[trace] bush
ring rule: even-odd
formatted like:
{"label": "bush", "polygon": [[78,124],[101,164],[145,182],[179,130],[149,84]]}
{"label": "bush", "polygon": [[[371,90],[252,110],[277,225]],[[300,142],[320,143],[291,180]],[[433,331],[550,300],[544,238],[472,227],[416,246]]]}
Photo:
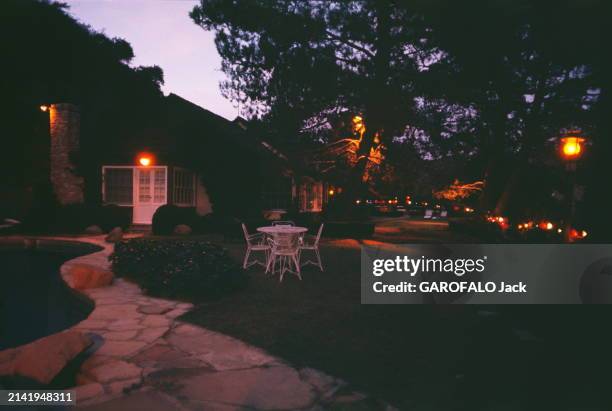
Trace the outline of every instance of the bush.
{"label": "bush", "polygon": [[157,209],[153,216],[152,223],[152,232],[156,235],[171,235],[175,227],[180,224],[185,224],[191,227],[195,225],[197,218],[194,208],[188,208],[178,207],[174,205],[163,205]]}
{"label": "bush", "polygon": [[106,233],[116,227],[121,227],[123,230],[130,226],[132,220],[129,208],[117,206],[118,205],[105,205],[98,208],[96,220],[95,224],[99,225]]}
{"label": "bush", "polygon": [[116,243],[114,252],[110,257],[114,274],[134,280],[145,290],[152,295],[191,300],[195,300],[205,297],[218,296],[240,288],[246,284],[246,275],[230,257],[222,247],[211,243],[192,240],[138,238]]}

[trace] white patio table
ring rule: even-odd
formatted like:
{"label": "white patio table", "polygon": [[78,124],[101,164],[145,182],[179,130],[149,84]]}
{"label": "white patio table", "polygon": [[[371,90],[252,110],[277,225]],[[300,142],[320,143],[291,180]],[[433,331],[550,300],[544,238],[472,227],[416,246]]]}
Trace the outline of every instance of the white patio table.
{"label": "white patio table", "polygon": [[[272,253],[268,262],[267,273],[272,264],[272,272],[274,275],[276,262],[276,256],[279,255],[281,264],[280,271],[280,281],[282,281],[284,273],[288,271],[295,273],[301,280],[299,257],[299,246],[297,237],[307,232],[308,228],[285,225],[278,225],[274,226],[257,227],[257,231],[269,236],[273,237],[275,243],[285,245],[283,250],[277,254],[273,246]],[[287,250],[286,245],[291,243],[291,248]],[[295,265],[295,270],[291,270],[291,265]]]}
{"label": "white patio table", "polygon": [[302,234],[308,231],[308,229],[304,227],[291,226],[287,225],[277,225],[275,226],[266,226],[257,228],[257,231],[274,237],[281,236],[294,236]]}

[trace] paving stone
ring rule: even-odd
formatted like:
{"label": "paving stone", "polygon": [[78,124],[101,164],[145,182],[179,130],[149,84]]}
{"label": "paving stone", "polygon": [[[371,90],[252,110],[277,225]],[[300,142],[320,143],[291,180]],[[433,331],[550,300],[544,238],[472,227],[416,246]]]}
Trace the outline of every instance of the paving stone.
{"label": "paving stone", "polygon": [[141,368],[131,363],[119,360],[114,360],[90,369],[86,373],[97,381],[103,383],[119,380],[127,380],[139,378],[141,377]]}
{"label": "paving stone", "polygon": [[109,384],[109,392],[112,394],[120,394],[136,388],[141,384],[142,380],[141,378],[132,379],[117,381],[113,382]]}
{"label": "paving stone", "polygon": [[179,411],[183,409],[177,401],[166,395],[155,391],[139,391],[126,396],[106,402],[79,408],[80,411],[107,411],[111,410],[124,411]]}
{"label": "paving stone", "polygon": [[134,337],[138,334],[138,330],[127,330],[125,331],[114,331],[103,333],[102,336],[107,340],[111,340],[122,341],[134,339]]}
{"label": "paving stone", "polygon": [[142,325],[149,327],[169,327],[171,322],[171,320],[162,315],[147,315],[141,322]]}
{"label": "paving stone", "polygon": [[166,317],[173,319],[182,315],[189,311],[188,309],[176,308],[166,313]]}
{"label": "paving stone", "polygon": [[206,333],[206,332],[203,328],[190,324],[183,323],[179,322],[177,322],[178,325],[172,330],[173,334],[182,335],[189,335],[193,336],[198,335],[202,335]]}
{"label": "paving stone", "polygon": [[91,313],[89,318],[94,319],[104,319],[113,320],[118,318],[127,319],[141,318],[143,316],[137,310],[138,306],[134,304],[119,304],[115,305],[107,305],[96,307],[92,313]]}
{"label": "paving stone", "polygon": [[103,320],[87,318],[79,323],[75,326],[72,328],[79,329],[107,329],[110,323],[106,320]]}
{"label": "paving stone", "polygon": [[101,348],[96,352],[102,355],[120,357],[132,355],[141,349],[146,345],[146,342],[131,340],[133,341],[105,341]]}
{"label": "paving stone", "polygon": [[81,366],[81,370],[86,371],[90,369],[98,366],[105,363],[113,360],[112,358],[94,353],[93,355],[88,358],[83,362]]}
{"label": "paving stone", "polygon": [[143,306],[139,306],[138,309],[139,312],[145,314],[164,314],[173,309],[169,306],[153,305],[145,305]]}
{"label": "paving stone", "polygon": [[150,343],[162,337],[169,329],[169,327],[156,327],[154,328],[147,328],[142,330],[136,338],[136,339],[140,341],[144,341]]}
{"label": "paving stone", "polygon": [[140,324],[140,319],[130,319],[126,320],[121,320],[110,322],[108,325],[108,330],[117,331],[134,330],[138,330],[143,329],[146,327]]}
{"label": "paving stone", "polygon": [[79,403],[101,395],[104,394],[104,390],[103,386],[99,383],[93,383],[78,386],[74,388],[75,392],[76,399]]}
{"label": "paving stone", "polygon": [[257,368],[245,370],[207,373],[180,380],[183,385],[179,389],[179,393],[193,400],[214,402],[241,406],[264,410],[277,410],[303,408],[307,407],[313,403],[315,399],[314,391],[309,385],[300,380],[298,373],[294,369],[287,367],[272,367],[268,368]]}
{"label": "paving stone", "polygon": [[186,352],[192,353],[200,359],[211,365],[218,370],[243,369],[273,363],[279,362],[278,359],[269,355],[263,351],[248,345],[240,341],[224,335],[206,330],[202,330],[199,334],[191,333],[172,333],[165,338],[169,343]]}

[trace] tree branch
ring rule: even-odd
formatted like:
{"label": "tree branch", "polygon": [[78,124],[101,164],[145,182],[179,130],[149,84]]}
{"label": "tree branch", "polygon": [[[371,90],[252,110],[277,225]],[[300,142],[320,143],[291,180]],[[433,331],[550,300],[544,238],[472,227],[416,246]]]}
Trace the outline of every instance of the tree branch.
{"label": "tree branch", "polygon": [[338,41],[353,48],[354,49],[363,52],[372,58],[376,57],[374,56],[376,55],[366,48],[355,43],[347,39],[337,35],[333,33],[326,29],[325,34],[329,37],[328,40],[333,40]]}

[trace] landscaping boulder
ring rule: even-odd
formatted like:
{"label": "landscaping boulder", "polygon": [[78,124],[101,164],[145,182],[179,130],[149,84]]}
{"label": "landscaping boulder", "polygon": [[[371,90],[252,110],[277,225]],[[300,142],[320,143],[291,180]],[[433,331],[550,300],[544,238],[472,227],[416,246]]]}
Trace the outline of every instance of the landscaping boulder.
{"label": "landscaping boulder", "polygon": [[92,341],[88,336],[76,331],[67,331],[45,337],[23,346],[0,352],[0,376],[18,376],[28,378],[44,384],[49,384],[62,369],[72,360],[91,345]]}
{"label": "landscaping boulder", "polygon": [[177,235],[187,235],[191,234],[192,231],[191,227],[185,224],[180,224],[174,227],[173,233]]}
{"label": "landscaping boulder", "polygon": [[116,243],[122,240],[123,238],[123,232],[121,228],[122,227],[114,227],[109,233],[104,240],[108,243]]}
{"label": "landscaping boulder", "polygon": [[87,227],[86,227],[84,231],[87,234],[95,235],[99,235],[104,233],[103,229],[97,225],[92,225]]}
{"label": "landscaping boulder", "polygon": [[107,286],[111,284],[114,276],[112,272],[91,265],[83,264],[73,264],[68,270],[70,284],[72,288],[81,290],[84,289],[97,288]]}

